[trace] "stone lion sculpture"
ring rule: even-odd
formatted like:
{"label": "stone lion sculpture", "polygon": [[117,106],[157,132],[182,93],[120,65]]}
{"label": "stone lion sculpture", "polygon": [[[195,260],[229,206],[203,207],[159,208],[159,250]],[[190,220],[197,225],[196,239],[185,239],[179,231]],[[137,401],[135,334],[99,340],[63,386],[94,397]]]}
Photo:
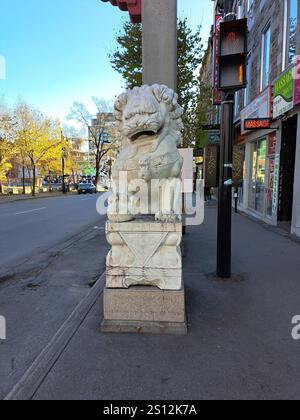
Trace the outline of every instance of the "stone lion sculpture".
{"label": "stone lion sculpture", "polygon": [[[145,85],[141,87],[137,87],[119,96],[115,104],[116,119],[119,125],[119,130],[122,138],[121,143],[120,153],[112,171],[113,181],[113,195],[109,201],[108,216],[111,221],[122,222],[133,220],[137,215],[129,212],[122,213],[117,210],[121,203],[127,202],[136,191],[131,190],[129,185],[127,192],[121,191],[120,183],[126,173],[128,185],[135,180],[141,180],[150,187],[153,180],[166,180],[170,181],[180,179],[183,161],[177,149],[181,142],[183,125],[182,120],[182,109],[179,105],[177,94],[166,86],[157,84],[152,86]],[[162,196],[157,201],[155,215],[157,220],[163,222],[174,222],[178,220],[172,204],[168,212],[162,209]],[[152,214],[150,209],[149,214]]]}

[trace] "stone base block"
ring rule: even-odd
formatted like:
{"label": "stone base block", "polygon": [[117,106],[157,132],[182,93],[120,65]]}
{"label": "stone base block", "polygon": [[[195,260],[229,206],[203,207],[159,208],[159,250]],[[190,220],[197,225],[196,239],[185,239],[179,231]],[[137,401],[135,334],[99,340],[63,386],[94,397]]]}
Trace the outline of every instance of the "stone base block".
{"label": "stone base block", "polygon": [[133,334],[140,334],[181,335],[187,335],[187,327],[186,322],[182,323],[170,323],[164,322],[160,323],[156,322],[149,322],[127,321],[114,321],[104,320],[101,325],[101,332],[104,333]]}
{"label": "stone base block", "polygon": [[136,333],[187,334],[186,314],[185,305],[185,293],[184,289],[177,291],[160,290],[153,287],[141,287],[143,286],[126,289],[104,289],[104,319],[101,328],[102,332],[123,333]]}

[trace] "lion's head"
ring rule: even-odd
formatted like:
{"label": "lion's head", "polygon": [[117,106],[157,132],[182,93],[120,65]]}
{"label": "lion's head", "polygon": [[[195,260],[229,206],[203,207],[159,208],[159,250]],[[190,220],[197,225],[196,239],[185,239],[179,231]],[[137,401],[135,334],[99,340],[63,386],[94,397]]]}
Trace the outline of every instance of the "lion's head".
{"label": "lion's head", "polygon": [[116,118],[119,123],[119,130],[123,137],[128,143],[136,143],[144,140],[155,139],[159,136],[161,139],[166,135],[171,134],[178,146],[181,142],[181,131],[183,127],[181,116],[183,112],[178,103],[178,98],[177,94],[166,86],[157,84],[152,86],[145,85],[141,87],[137,87],[119,96],[115,104]]}

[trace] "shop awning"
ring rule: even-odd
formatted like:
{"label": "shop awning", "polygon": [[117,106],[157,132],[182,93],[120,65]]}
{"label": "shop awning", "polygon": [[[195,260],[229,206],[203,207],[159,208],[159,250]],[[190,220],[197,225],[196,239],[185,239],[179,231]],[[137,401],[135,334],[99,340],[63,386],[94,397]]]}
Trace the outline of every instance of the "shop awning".
{"label": "shop awning", "polygon": [[132,23],[141,23],[142,21],[142,10],[141,8],[142,4],[142,0],[103,0],[101,1],[106,2],[110,1],[111,4],[120,8],[120,10],[125,11],[129,11],[130,16]]}

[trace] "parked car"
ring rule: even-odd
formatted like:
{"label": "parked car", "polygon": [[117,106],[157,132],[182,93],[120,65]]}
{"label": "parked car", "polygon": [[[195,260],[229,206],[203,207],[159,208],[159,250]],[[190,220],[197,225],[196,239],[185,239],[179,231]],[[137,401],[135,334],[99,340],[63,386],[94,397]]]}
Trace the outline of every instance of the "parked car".
{"label": "parked car", "polygon": [[80,183],[78,189],[78,194],[96,194],[97,192],[96,186],[94,184],[90,183]]}

